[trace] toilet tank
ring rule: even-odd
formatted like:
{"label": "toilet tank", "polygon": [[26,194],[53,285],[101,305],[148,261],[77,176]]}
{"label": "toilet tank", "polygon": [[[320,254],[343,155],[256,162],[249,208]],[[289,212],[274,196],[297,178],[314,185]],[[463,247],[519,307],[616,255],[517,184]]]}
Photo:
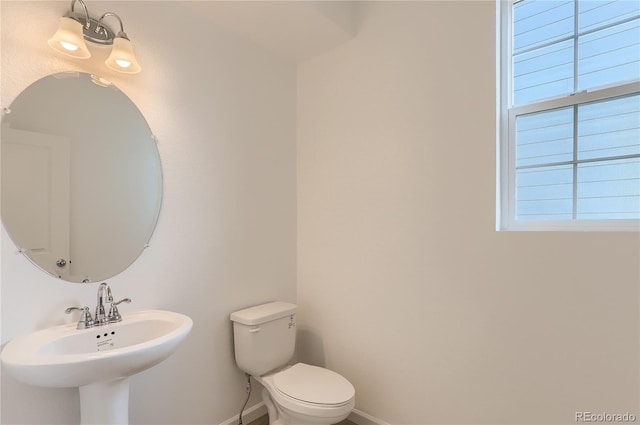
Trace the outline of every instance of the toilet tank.
{"label": "toilet tank", "polygon": [[296,329],[296,315],[297,305],[283,302],[271,302],[231,313],[230,318],[233,322],[235,355],[236,363],[240,369],[253,376],[261,376],[275,369],[286,365],[293,356],[295,347]]}

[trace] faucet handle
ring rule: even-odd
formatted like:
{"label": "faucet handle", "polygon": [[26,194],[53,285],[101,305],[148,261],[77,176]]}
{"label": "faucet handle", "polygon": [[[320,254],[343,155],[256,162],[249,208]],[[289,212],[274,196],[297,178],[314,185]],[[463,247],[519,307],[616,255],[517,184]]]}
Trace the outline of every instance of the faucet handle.
{"label": "faucet handle", "polygon": [[125,298],[121,300],[116,302],[112,302],[111,305],[108,316],[108,321],[111,322],[118,322],[122,320],[122,318],[117,308],[117,305],[123,302],[127,303],[131,303],[132,300],[129,298]]}
{"label": "faucet handle", "polygon": [[93,327],[94,321],[91,316],[89,309],[90,308],[86,306],[81,308],[77,307],[70,307],[65,310],[65,314],[69,314],[73,311],[82,311],[80,318],[77,325],[77,329],[84,329],[88,328]]}

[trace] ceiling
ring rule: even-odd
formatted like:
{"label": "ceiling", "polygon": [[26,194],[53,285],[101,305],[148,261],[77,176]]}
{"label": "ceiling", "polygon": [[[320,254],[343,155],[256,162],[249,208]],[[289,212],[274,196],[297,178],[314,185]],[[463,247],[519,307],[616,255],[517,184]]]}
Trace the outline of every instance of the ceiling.
{"label": "ceiling", "polygon": [[352,38],[355,32],[355,13],[356,1],[311,1],[307,0],[287,1],[230,1],[188,1],[183,4],[208,20],[274,52],[292,62],[299,63],[330,50]]}

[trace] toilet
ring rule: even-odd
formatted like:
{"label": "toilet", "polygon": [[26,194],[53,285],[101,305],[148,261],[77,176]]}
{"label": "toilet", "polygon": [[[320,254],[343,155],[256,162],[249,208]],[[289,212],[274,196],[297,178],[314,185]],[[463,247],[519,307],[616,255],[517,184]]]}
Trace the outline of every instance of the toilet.
{"label": "toilet", "polygon": [[355,406],[355,389],[349,381],[337,373],[327,369],[302,363],[288,364],[294,355],[296,335],[296,305],[283,302],[271,302],[231,313],[230,319],[233,323],[235,356],[237,366],[263,385],[262,397],[268,412],[270,425],[325,425],[334,424],[346,419]]}

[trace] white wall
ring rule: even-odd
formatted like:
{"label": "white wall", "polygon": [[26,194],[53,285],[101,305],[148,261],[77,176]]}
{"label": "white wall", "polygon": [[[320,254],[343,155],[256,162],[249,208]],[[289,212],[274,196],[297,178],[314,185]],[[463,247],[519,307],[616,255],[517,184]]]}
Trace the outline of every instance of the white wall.
{"label": "white wall", "polygon": [[[138,106],[158,138],[164,176],[164,196],[160,220],[149,247],[132,267],[109,281],[116,297],[132,297],[133,303],[122,308],[121,312],[152,308],[168,309],[186,313],[194,319],[194,329],[183,347],[167,361],[132,378],[130,422],[141,424],[217,424],[236,414],[244,397],[244,376],[234,365],[229,314],[236,309],[274,299],[295,301],[296,190],[295,185],[295,66],[202,19],[197,13],[176,2],[87,2],[93,16],[112,10],[121,16],[144,71],[136,77],[112,74],[102,63],[108,50],[97,51],[89,62],[66,59],[54,53],[45,43],[57,28],[58,18],[68,11],[69,1],[53,2],[1,1],[1,106],[5,107],[34,80],[62,70],[79,70],[100,74],[115,82]],[[4,232],[2,236],[2,343],[21,333],[72,320],[63,311],[69,305],[95,305],[97,284],[83,286],[51,279],[21,257]],[[34,388],[17,382],[2,373],[1,423],[6,424],[71,424],[79,422],[78,390]]]}
{"label": "white wall", "polygon": [[[635,233],[495,233],[494,2],[361,2],[357,37],[340,48],[295,67],[233,35],[174,2],[88,2],[93,15],[112,9],[122,16],[144,71],[133,77],[115,75],[101,65],[105,52],[86,62],[67,60],[51,52],[46,43],[69,2],[1,2],[1,79],[0,106],[7,106],[31,81],[54,72],[73,69],[99,73],[113,80],[139,106],[159,140],[165,182],[163,210],[150,247],[132,267],[109,281],[117,297],[131,296],[135,303],[122,309],[165,308],[189,314],[196,322],[191,336],[179,352],[161,365],[132,378],[131,423],[150,424],[216,424],[236,414],[244,393],[244,377],[233,365],[229,311],[271,299],[296,300],[296,207],[298,212],[298,291],[301,359],[330,366],[357,385],[357,408],[391,423],[574,423],[575,411],[638,412],[638,294],[640,241]],[[96,285],[85,287],[48,278],[17,254],[5,233],[2,237],[2,344],[17,334],[71,320],[62,313],[69,304],[94,304]],[[77,390],[41,389],[23,385],[2,374],[1,423],[72,424],[79,420]],[[296,113],[298,128],[296,196]]]}
{"label": "white wall", "polygon": [[358,32],[353,40],[298,67],[298,303],[300,307],[300,328],[305,340],[301,360],[324,364],[347,376],[357,387],[357,408],[393,424],[575,423],[575,411],[638,413],[638,286],[640,279],[640,238],[634,233],[495,232],[495,1],[445,2],[375,2],[362,4]]}

